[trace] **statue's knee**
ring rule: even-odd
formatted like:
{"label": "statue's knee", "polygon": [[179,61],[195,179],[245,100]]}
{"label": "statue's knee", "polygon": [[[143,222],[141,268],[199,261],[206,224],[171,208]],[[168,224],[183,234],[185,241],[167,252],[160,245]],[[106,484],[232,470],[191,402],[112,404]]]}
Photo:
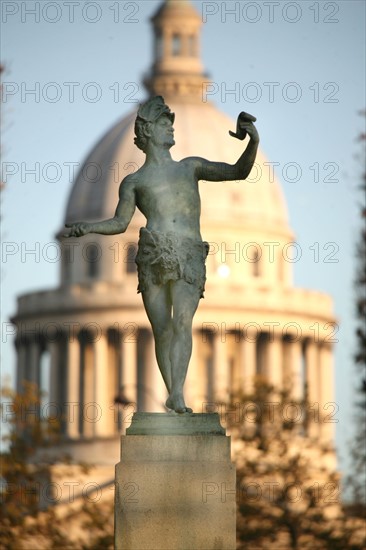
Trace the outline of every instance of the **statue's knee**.
{"label": "statue's knee", "polygon": [[173,327],[174,331],[176,334],[187,333],[191,333],[192,329],[192,317],[187,315],[183,313],[181,315],[177,316],[173,323]]}
{"label": "statue's knee", "polygon": [[169,326],[162,326],[154,329],[154,335],[155,339],[164,342],[172,337],[171,336],[171,327]]}

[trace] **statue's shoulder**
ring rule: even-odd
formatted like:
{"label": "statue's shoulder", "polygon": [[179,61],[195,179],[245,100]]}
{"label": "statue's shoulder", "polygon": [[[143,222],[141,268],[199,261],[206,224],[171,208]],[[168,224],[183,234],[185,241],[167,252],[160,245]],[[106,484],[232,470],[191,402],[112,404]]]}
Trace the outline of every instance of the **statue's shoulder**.
{"label": "statue's shoulder", "polygon": [[125,200],[129,197],[133,197],[137,189],[139,180],[138,171],[130,174],[124,177],[120,185],[119,190],[119,198]]}
{"label": "statue's shoulder", "polygon": [[181,160],[182,163],[191,170],[193,174],[197,177],[202,173],[203,168],[207,165],[208,161],[205,159],[201,157],[191,156],[192,157],[187,157]]}
{"label": "statue's shoulder", "polygon": [[198,157],[189,156],[184,158],[179,161],[180,163],[184,163],[188,164],[195,163],[195,162],[197,158]]}
{"label": "statue's shoulder", "polygon": [[191,157],[186,157],[181,160],[180,163],[191,167],[194,168],[201,165],[204,159],[200,158],[201,157],[189,156]]}
{"label": "statue's shoulder", "polygon": [[138,170],[127,175],[122,181],[121,185],[122,185],[129,188],[135,188],[139,183],[142,179],[141,167]]}

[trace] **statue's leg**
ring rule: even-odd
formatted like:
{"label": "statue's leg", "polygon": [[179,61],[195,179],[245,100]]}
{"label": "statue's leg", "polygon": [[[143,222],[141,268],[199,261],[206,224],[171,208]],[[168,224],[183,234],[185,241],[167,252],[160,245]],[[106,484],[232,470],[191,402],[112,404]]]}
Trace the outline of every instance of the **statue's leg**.
{"label": "statue's leg", "polygon": [[173,334],[170,349],[170,355],[172,382],[171,392],[167,404],[168,407],[180,413],[192,411],[185,406],[183,392],[183,386],[186,378],[188,366],[192,351],[192,321],[200,299],[201,292],[197,287],[183,280],[179,280],[171,283],[171,293],[173,308]]}
{"label": "statue's leg", "polygon": [[170,296],[169,285],[159,286],[150,284],[148,289],[142,292],[142,296],[145,309],[153,330],[155,345],[155,352],[159,368],[168,391],[170,393],[172,384],[171,373],[170,353],[171,341],[173,333],[172,320],[172,304]]}

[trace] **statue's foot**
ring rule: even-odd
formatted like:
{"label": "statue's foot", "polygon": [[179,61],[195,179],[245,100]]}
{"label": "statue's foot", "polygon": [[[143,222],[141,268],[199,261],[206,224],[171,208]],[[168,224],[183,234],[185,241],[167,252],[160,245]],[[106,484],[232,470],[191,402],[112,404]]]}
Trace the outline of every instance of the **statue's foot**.
{"label": "statue's foot", "polygon": [[169,396],[169,397],[166,402],[166,407],[171,410],[173,410],[178,413],[182,414],[187,412],[192,414],[193,410],[185,406],[185,404],[183,396],[182,395],[180,396]]}
{"label": "statue's foot", "polygon": [[175,397],[171,396],[167,399],[166,403],[166,407],[171,410],[173,410],[177,413],[182,414],[186,412],[186,409],[183,397]]}

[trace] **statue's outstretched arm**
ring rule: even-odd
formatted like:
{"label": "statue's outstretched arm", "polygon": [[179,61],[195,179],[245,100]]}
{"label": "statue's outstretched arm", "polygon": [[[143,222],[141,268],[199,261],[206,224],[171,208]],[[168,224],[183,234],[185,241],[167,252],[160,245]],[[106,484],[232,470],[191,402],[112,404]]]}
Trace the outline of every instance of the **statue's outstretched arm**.
{"label": "statue's outstretched arm", "polygon": [[132,217],[136,207],[135,193],[135,189],[131,179],[127,176],[123,181],[120,187],[119,194],[119,200],[114,217],[110,219],[97,222],[76,222],[64,224],[66,225],[64,226],[70,229],[69,233],[64,235],[66,237],[80,237],[88,233],[97,233],[107,235],[112,235],[122,233],[126,230]]}
{"label": "statue's outstretched arm", "polygon": [[244,152],[234,165],[222,162],[212,162],[202,158],[195,158],[196,166],[195,174],[199,180],[218,181],[241,180],[246,179],[249,175],[255,161],[259,142],[259,136],[256,128],[253,123],[257,119],[247,113],[242,112],[238,117],[236,132],[229,131],[230,135],[240,140],[244,140],[248,133],[250,140]]}

